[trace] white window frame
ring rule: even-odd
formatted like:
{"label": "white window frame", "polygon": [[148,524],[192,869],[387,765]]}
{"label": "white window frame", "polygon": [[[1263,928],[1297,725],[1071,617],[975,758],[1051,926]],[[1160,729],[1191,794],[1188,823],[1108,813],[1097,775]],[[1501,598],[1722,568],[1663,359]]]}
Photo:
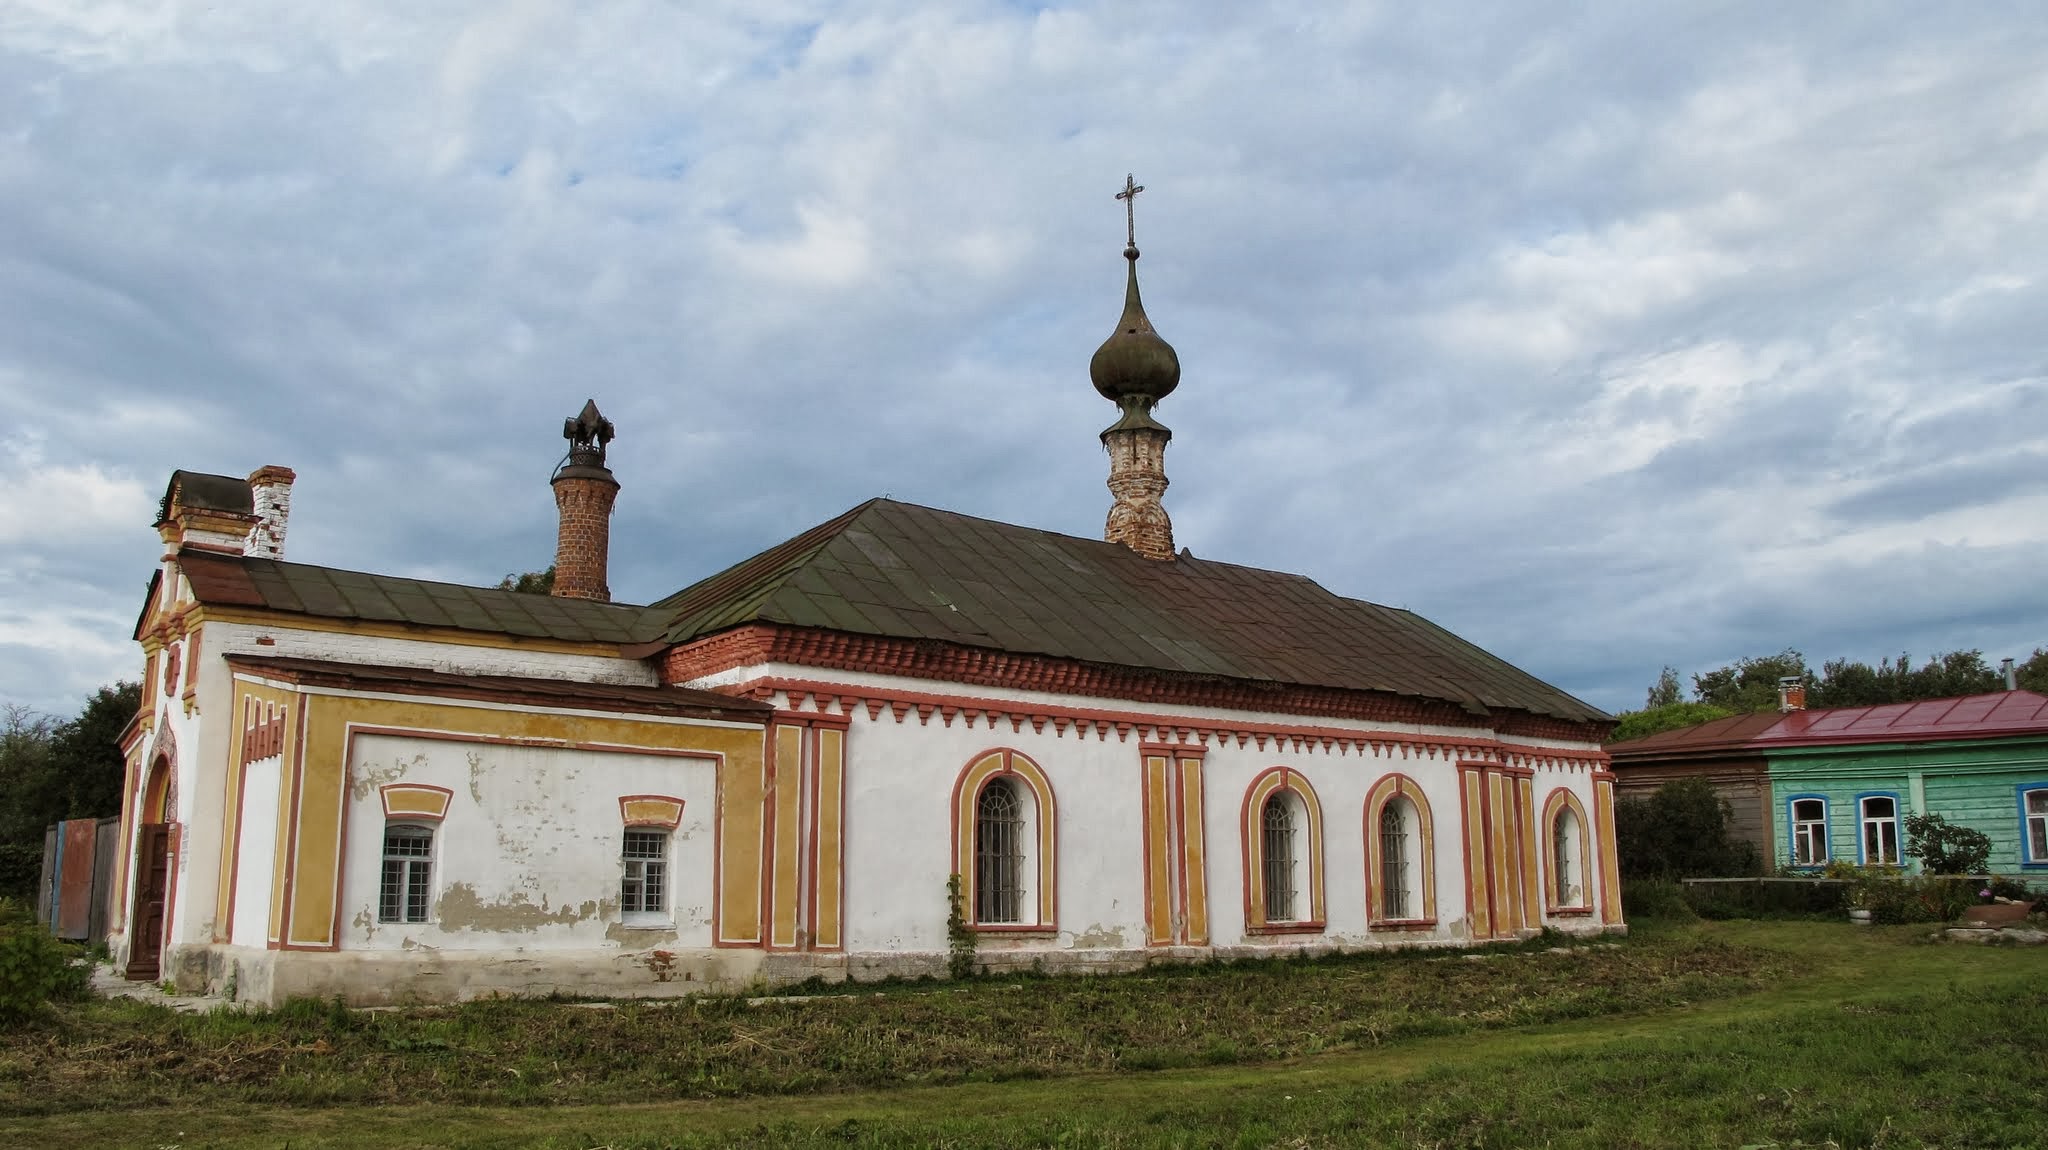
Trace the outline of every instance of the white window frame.
{"label": "white window frame", "polygon": [[[380,924],[420,925],[432,922],[434,856],[438,827],[422,822],[387,823],[381,841],[379,893],[377,919]],[[425,839],[425,850],[393,852],[394,835],[410,840]]]}
{"label": "white window frame", "polygon": [[621,841],[621,869],[620,892],[621,922],[626,925],[665,925],[672,921],[670,910],[672,885],[669,861],[673,835],[662,827],[630,826],[624,829]]}
{"label": "white window frame", "polygon": [[[1903,865],[1900,838],[1902,817],[1900,800],[1895,792],[1868,792],[1857,795],[1856,799],[1859,861],[1861,865]],[[1883,855],[1884,831],[1888,826],[1890,833],[1891,857],[1871,857],[1871,831],[1877,829],[1879,854]],[[1867,807],[1874,800],[1883,800],[1891,803],[1891,814],[1872,816]]]}
{"label": "white window frame", "polygon": [[[1831,845],[1829,837],[1828,799],[1821,795],[1793,795],[1787,799],[1787,818],[1790,825],[1790,841],[1788,865],[1797,868],[1814,868],[1825,867],[1831,859]],[[1818,819],[1800,819],[1799,806],[1807,803],[1818,804],[1820,812]],[[1802,844],[1810,848],[1818,847],[1817,857],[1810,856],[1805,862],[1799,857]]]}
{"label": "white window frame", "polygon": [[2028,783],[2017,788],[2021,820],[2021,858],[2024,866],[2048,866],[2048,783]]}

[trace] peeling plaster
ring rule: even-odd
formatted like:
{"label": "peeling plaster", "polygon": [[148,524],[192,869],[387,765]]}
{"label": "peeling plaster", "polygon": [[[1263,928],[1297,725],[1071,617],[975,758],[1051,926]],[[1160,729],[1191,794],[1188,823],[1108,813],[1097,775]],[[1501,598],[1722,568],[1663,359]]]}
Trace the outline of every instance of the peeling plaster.
{"label": "peeling plaster", "polygon": [[468,789],[473,801],[479,805],[483,803],[482,785],[485,769],[481,754],[475,751],[466,752],[469,782]]}
{"label": "peeling plaster", "polygon": [[1092,949],[1102,948],[1111,949],[1121,949],[1125,946],[1123,930],[1117,927],[1107,927],[1097,922],[1083,931],[1075,933],[1072,937],[1072,944],[1075,948]]}
{"label": "peeling plaster", "polygon": [[515,931],[532,932],[544,926],[565,926],[602,917],[609,918],[616,910],[616,901],[587,901],[575,906],[567,904],[550,911],[545,895],[537,906],[523,893],[516,892],[502,901],[487,903],[478,897],[474,887],[469,884],[458,883],[450,886],[437,903],[435,918],[441,928],[448,931],[509,932]]}
{"label": "peeling plaster", "polygon": [[356,801],[364,801],[381,786],[405,778],[410,770],[425,767],[426,759],[425,754],[416,754],[409,760],[394,760],[389,767],[366,768],[350,786],[351,796]]}
{"label": "peeling plaster", "polygon": [[664,944],[677,942],[678,933],[674,928],[628,926],[617,921],[607,924],[606,938],[619,943],[626,949],[646,949]]}

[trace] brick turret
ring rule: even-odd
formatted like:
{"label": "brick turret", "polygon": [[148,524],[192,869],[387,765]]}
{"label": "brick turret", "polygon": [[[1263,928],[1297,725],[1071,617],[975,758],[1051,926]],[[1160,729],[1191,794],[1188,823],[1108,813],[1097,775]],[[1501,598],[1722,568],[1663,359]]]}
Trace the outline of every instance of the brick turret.
{"label": "brick turret", "polygon": [[1181,369],[1174,349],[1155,332],[1143,308],[1135,270],[1139,254],[1128,212],[1131,199],[1143,189],[1127,176],[1125,191],[1117,196],[1127,205],[1127,279],[1125,308],[1115,332],[1097,350],[1090,363],[1091,379],[1100,394],[1119,405],[1122,417],[1099,436],[1112,460],[1108,486],[1116,500],[1106,519],[1105,540],[1125,545],[1149,559],[1175,559],[1172,525],[1162,501],[1168,483],[1163,464],[1164,451],[1173,433],[1151,416],[1154,405],[1177,387]]}
{"label": "brick turret", "polygon": [[560,516],[552,592],[554,596],[609,602],[608,580],[609,521],[619,485],[605,464],[606,445],[615,435],[613,425],[601,415],[591,399],[578,416],[565,421],[564,435],[571,445],[568,456],[551,480]]}

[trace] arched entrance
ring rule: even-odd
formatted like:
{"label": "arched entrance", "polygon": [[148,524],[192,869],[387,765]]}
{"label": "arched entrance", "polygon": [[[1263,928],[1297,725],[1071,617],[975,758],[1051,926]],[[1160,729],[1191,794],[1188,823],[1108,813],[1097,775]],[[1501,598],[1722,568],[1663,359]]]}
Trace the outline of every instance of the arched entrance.
{"label": "arched entrance", "polygon": [[128,963],[124,975],[128,980],[155,981],[160,977],[162,952],[170,899],[173,868],[175,793],[174,765],[170,757],[159,754],[153,762],[137,815],[135,888]]}

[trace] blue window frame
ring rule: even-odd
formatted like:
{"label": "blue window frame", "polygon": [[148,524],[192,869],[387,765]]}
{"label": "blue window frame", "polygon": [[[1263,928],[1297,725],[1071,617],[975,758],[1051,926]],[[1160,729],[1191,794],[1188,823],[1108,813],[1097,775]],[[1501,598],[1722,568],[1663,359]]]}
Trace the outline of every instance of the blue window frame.
{"label": "blue window frame", "polygon": [[1794,794],[1787,798],[1788,865],[1795,868],[1818,868],[1826,865],[1831,857],[1829,840],[1828,803],[1826,796],[1818,794]]}
{"label": "blue window frame", "polygon": [[1900,830],[1903,817],[1899,796],[1894,792],[1864,792],[1856,795],[1857,840],[1859,865],[1902,865]]}
{"label": "blue window frame", "polygon": [[2048,781],[2021,783],[2015,788],[2020,820],[2020,856],[2022,865],[2029,867],[2048,867]]}

